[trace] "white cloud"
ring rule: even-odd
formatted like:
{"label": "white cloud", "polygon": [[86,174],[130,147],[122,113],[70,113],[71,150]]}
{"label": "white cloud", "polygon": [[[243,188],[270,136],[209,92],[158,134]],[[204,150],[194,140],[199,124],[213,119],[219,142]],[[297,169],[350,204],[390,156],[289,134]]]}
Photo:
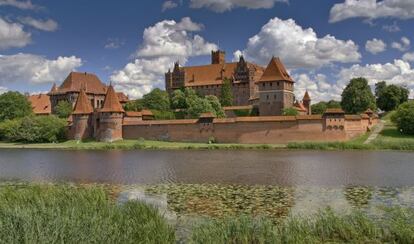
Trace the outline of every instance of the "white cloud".
{"label": "white cloud", "polygon": [[190,57],[209,54],[213,50],[217,49],[217,45],[207,42],[200,35],[192,35],[192,32],[199,31],[204,27],[200,24],[194,23],[190,18],[186,17],[179,22],[172,20],[165,20],[147,28],[144,31],[142,44],[135,53],[136,58],[133,62],[129,63],[121,70],[115,72],[110,78],[117,89],[126,93],[132,98],[140,97],[154,88],[164,86],[164,73],[172,66],[175,61],[179,60],[181,64],[185,64]]}
{"label": "white cloud", "polygon": [[[349,68],[344,68],[339,72],[338,77],[337,85],[342,88],[348,83],[350,79],[358,77],[363,77],[367,78],[371,86],[380,81],[385,81],[390,84],[394,84],[406,86],[413,91],[414,87],[414,70],[409,63],[403,60],[397,59],[392,63],[378,64],[368,64],[363,66],[358,64],[354,65]],[[414,95],[412,92],[411,96]]]}
{"label": "white cloud", "polygon": [[179,5],[175,2],[170,0],[168,0],[164,2],[162,6],[162,10],[163,12],[170,9],[176,8]]}
{"label": "white cloud", "polygon": [[246,50],[240,51],[235,51],[236,56],[241,53],[250,60],[263,65],[267,64],[272,56],[279,56],[288,68],[293,68],[306,67],[310,68],[321,67],[335,62],[346,63],[359,62],[361,55],[358,51],[358,46],[351,40],[346,41],[337,39],[333,36],[329,35],[319,38],[312,28],[304,29],[295,23],[293,19],[283,20],[275,17],[262,27],[259,33],[249,39]]}
{"label": "white cloud", "polygon": [[414,62],[414,52],[408,52],[410,53],[405,53],[402,58],[404,61],[410,62]]}
{"label": "white cloud", "polygon": [[390,25],[385,25],[381,28],[389,32],[397,32],[401,31],[400,27],[398,26],[396,22],[392,22],[394,23]]}
{"label": "white cloud", "polygon": [[402,37],[401,40],[401,42],[393,42],[391,45],[392,48],[397,49],[403,52],[404,51],[408,50],[410,45],[410,40],[406,37]]}
{"label": "white cloud", "polygon": [[330,16],[329,23],[338,22],[346,19],[358,17],[369,19],[373,19],[385,17],[392,17],[402,19],[407,19],[414,18],[414,1],[410,0],[381,0],[383,1],[375,0],[346,0],[342,3],[338,3],[333,6],[330,11]]}
{"label": "white cloud", "polygon": [[9,90],[5,87],[0,86],[0,94],[2,94],[8,91]]}
{"label": "white cloud", "polygon": [[124,45],[125,43],[125,41],[123,40],[118,39],[120,38],[109,38],[104,46],[105,49],[117,49]]}
{"label": "white cloud", "polygon": [[386,49],[386,45],[382,40],[374,38],[375,39],[369,40],[366,42],[365,49],[369,52],[373,54],[377,54],[385,51]]}
{"label": "white cloud", "polygon": [[31,34],[24,31],[22,25],[17,23],[10,23],[4,20],[0,17],[0,50],[5,49],[16,47],[23,47],[30,43],[31,41]]}
{"label": "white cloud", "polygon": [[56,31],[58,28],[58,23],[55,21],[51,19],[45,20],[41,20],[35,19],[31,17],[26,17],[24,18],[19,18],[20,22],[24,24],[35,28],[44,31],[51,31],[49,32]]}
{"label": "white cloud", "polygon": [[250,9],[268,9],[273,8],[276,2],[288,2],[288,0],[257,0],[253,1],[245,0],[190,0],[190,8],[206,8],[212,10],[212,11],[221,13],[227,11],[240,7]]}
{"label": "white cloud", "polygon": [[58,82],[63,80],[67,75],[71,71],[82,65],[82,60],[74,56],[64,57],[59,56],[57,59],[51,60],[44,58],[46,57],[30,54],[19,53],[14,55],[0,55],[0,84],[6,84],[12,82],[23,82],[37,83]]}
{"label": "white cloud", "polygon": [[306,74],[292,74],[296,82],[295,85],[295,91],[296,99],[301,100],[303,97],[306,90],[308,91],[311,98],[313,104],[323,101],[335,100],[340,101],[342,96],[340,96],[342,91],[337,85],[328,83],[326,75],[320,74],[312,75]]}
{"label": "white cloud", "polygon": [[13,0],[0,0],[0,6],[10,6],[25,10],[31,9],[35,9],[39,8],[39,7],[33,4],[32,4],[30,0],[25,1]]}

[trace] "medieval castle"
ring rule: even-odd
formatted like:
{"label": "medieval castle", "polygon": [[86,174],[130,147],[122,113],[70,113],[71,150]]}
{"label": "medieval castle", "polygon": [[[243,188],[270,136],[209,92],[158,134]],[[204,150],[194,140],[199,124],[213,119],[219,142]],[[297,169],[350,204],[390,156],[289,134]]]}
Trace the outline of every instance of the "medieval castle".
{"label": "medieval castle", "polygon": [[[284,143],[292,141],[307,141],[311,140],[328,141],[338,141],[347,140],[366,132],[370,128],[377,123],[377,116],[371,111],[358,115],[347,115],[342,110],[334,109],[328,110],[322,115],[311,115],[311,99],[307,91],[301,101],[296,100],[294,93],[294,82],[279,58],[272,58],[266,68],[248,62],[241,56],[238,62],[226,63],[224,51],[212,51],[212,61],[210,65],[187,67],[181,67],[176,62],[173,71],[169,70],[165,75],[166,90],[170,94],[176,89],[191,87],[202,95],[214,95],[220,97],[223,82],[230,82],[233,95],[234,108],[247,107],[257,107],[260,116],[248,117],[215,118],[211,113],[202,114],[199,119],[155,120],[151,111],[132,112],[124,111],[123,106],[129,99],[122,93],[116,93],[112,85],[107,86],[102,83],[96,75],[85,73],[71,72],[62,84],[58,87],[54,85],[48,94],[33,95],[29,98],[36,114],[53,114],[58,103],[63,100],[70,102],[73,106],[73,111],[68,120],[68,138],[78,140],[94,138],[100,141],[110,142],[123,139],[136,139],[140,138],[156,140],[206,142],[213,138],[216,142],[229,143]],[[282,116],[282,111],[286,108],[295,108],[298,112],[299,116]]]}

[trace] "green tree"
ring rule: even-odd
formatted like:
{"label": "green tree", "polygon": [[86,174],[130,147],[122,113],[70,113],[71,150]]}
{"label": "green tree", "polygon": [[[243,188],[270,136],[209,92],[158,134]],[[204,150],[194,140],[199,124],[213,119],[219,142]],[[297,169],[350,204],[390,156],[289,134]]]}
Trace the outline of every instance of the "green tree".
{"label": "green tree", "polygon": [[197,97],[192,97],[189,99],[187,99],[188,107],[187,111],[187,115],[192,118],[197,118],[199,117],[201,113],[210,112],[215,113],[215,111],[211,104],[207,99],[196,96]]}
{"label": "green tree", "polygon": [[299,114],[297,110],[295,108],[291,107],[289,108],[284,108],[282,112],[282,115],[287,116],[295,116]]}
{"label": "green tree", "polygon": [[222,106],[232,106],[233,104],[233,98],[231,82],[229,79],[225,78],[221,87],[221,93],[220,102]]}
{"label": "green tree", "polygon": [[127,111],[139,111],[143,110],[144,106],[143,107],[143,103],[141,99],[136,99],[138,100],[131,100],[127,102],[124,106],[124,110]]}
{"label": "green tree", "polygon": [[186,101],[187,97],[185,92],[179,89],[177,89],[172,93],[171,100],[171,107],[174,109],[185,109],[188,107]]}
{"label": "green tree", "polygon": [[0,121],[3,121],[9,119],[20,118],[31,114],[32,112],[32,108],[30,103],[26,97],[18,92],[14,92],[10,91],[0,95]]}
{"label": "green tree", "polygon": [[379,108],[384,111],[391,111],[395,109],[401,104],[407,101],[408,101],[408,96],[409,92],[406,88],[394,85],[388,85],[383,81],[376,84],[375,92],[377,97],[376,101],[378,108]]}
{"label": "green tree", "polygon": [[414,135],[414,102],[410,101],[412,102],[406,102],[400,105],[397,109],[395,113],[393,113],[391,120],[396,124],[399,131],[404,134],[410,135]]}
{"label": "green tree", "polygon": [[152,109],[160,111],[166,111],[170,110],[170,101],[168,93],[158,88],[153,89],[150,93],[144,95],[142,99],[143,108],[144,107],[148,109]]}
{"label": "green tree", "polygon": [[341,106],[345,112],[350,113],[356,114],[357,113],[361,113],[365,111],[369,108],[375,111],[376,109],[375,97],[372,93],[371,89],[368,84],[368,82],[365,78],[359,77],[361,78],[357,78],[351,79],[350,83],[345,88],[342,93],[342,97]]}
{"label": "green tree", "polygon": [[205,97],[209,102],[214,110],[214,113],[216,117],[221,118],[225,117],[225,114],[221,104],[220,103],[219,99],[215,96],[213,95],[209,95]]}
{"label": "green tree", "polygon": [[61,101],[56,105],[55,110],[56,115],[60,118],[68,118],[69,116],[72,112],[72,104],[70,102],[66,101]]}
{"label": "green tree", "polygon": [[311,106],[312,114],[321,114],[325,113],[326,109],[331,108],[341,108],[340,102],[333,100],[327,101],[329,102],[322,101],[318,103],[314,104]]}

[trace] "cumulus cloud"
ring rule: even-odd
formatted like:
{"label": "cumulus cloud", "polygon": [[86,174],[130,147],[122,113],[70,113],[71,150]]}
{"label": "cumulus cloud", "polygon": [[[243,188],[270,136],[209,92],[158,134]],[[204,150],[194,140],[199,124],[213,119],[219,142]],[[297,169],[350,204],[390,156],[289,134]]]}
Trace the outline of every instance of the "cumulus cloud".
{"label": "cumulus cloud", "polygon": [[13,0],[0,0],[0,6],[10,6],[25,10],[34,9],[40,8],[36,5],[32,4],[33,3],[29,0],[25,1]]}
{"label": "cumulus cloud", "polygon": [[410,40],[406,37],[402,37],[401,40],[401,42],[393,42],[391,45],[392,48],[397,49],[403,52],[404,51],[408,50],[410,45]]}
{"label": "cumulus cloud", "polygon": [[5,87],[0,86],[0,94],[2,94],[8,91],[9,90]]}
{"label": "cumulus cloud", "polygon": [[30,43],[31,41],[31,34],[24,31],[22,25],[17,23],[10,23],[4,20],[0,17],[0,50],[5,49],[16,47],[23,47]]}
{"label": "cumulus cloud", "polygon": [[402,58],[404,61],[410,62],[414,62],[414,52],[409,52],[411,53],[405,53]]}
{"label": "cumulus cloud", "polygon": [[82,60],[74,56],[64,57],[59,56],[57,59],[46,59],[45,57],[31,54],[20,53],[13,55],[0,55],[0,84],[7,84],[11,82],[21,82],[40,83],[57,82],[63,80],[67,75],[71,71],[82,65]]}
{"label": "cumulus cloud", "polygon": [[257,0],[253,1],[245,0],[190,0],[190,8],[206,8],[216,12],[223,13],[221,12],[229,11],[235,8],[239,8],[240,7],[250,9],[268,9],[273,8],[276,2],[288,2],[288,0]]}
{"label": "cumulus cloud", "polygon": [[373,19],[387,17],[392,17],[402,19],[409,19],[414,17],[414,1],[410,0],[381,0],[383,1],[375,0],[346,0],[342,3],[338,3],[333,6],[330,11],[330,17],[329,21],[332,23],[341,21],[346,19],[358,17],[369,19]]}
{"label": "cumulus cloud", "polygon": [[[380,81],[385,81],[390,84],[402,85],[407,87],[413,92],[414,86],[414,70],[408,62],[400,59],[395,59],[392,63],[378,64],[367,64],[363,66],[358,64],[352,66],[348,68],[344,68],[339,72],[338,77],[337,85],[340,87],[344,87],[348,83],[350,79],[357,77],[364,77],[368,79],[371,86]],[[414,95],[412,92],[411,96]]]}
{"label": "cumulus cloud", "polygon": [[295,95],[298,100],[302,99],[306,90],[308,91],[311,97],[313,103],[317,103],[321,101],[337,100],[337,101],[341,100],[341,95],[342,89],[335,84],[332,84],[327,81],[327,77],[323,74],[319,74],[313,75],[307,74],[301,73],[303,74],[293,74],[293,78],[296,80],[295,87]]}
{"label": "cumulus cloud", "polygon": [[386,49],[386,45],[382,40],[374,38],[375,39],[369,40],[366,42],[365,49],[369,52],[373,54],[377,54],[385,51]]}
{"label": "cumulus cloud", "polygon": [[179,5],[175,2],[170,0],[166,1],[162,4],[162,10],[163,12],[170,9],[176,8]]}
{"label": "cumulus cloud", "polygon": [[52,32],[57,30],[58,28],[58,23],[52,19],[44,20],[35,19],[31,17],[25,17],[19,19],[21,23],[35,28],[43,31],[47,31]]}
{"label": "cumulus cloud", "polygon": [[331,35],[327,35],[323,37],[319,38],[312,28],[304,29],[296,23],[293,19],[283,20],[277,18],[273,18],[261,28],[260,32],[248,40],[247,47],[242,51],[236,51],[235,55],[242,54],[250,60],[260,64],[267,64],[272,56],[279,56],[288,68],[294,68],[312,68],[321,67],[335,62],[344,63],[348,63],[359,62],[361,55],[358,51],[358,46],[351,40],[346,41],[337,39]]}
{"label": "cumulus cloud", "polygon": [[193,32],[202,30],[203,25],[193,22],[190,18],[186,17],[177,22],[173,20],[167,20],[161,21],[145,29],[143,36],[143,43],[134,54],[135,58],[134,62],[129,63],[121,70],[114,72],[110,78],[116,88],[126,93],[132,98],[140,97],[154,88],[164,86],[164,74],[178,59],[183,66],[187,62],[188,58],[196,56],[210,54],[211,50],[218,49],[217,45],[205,41],[204,38],[198,35],[193,35]]}

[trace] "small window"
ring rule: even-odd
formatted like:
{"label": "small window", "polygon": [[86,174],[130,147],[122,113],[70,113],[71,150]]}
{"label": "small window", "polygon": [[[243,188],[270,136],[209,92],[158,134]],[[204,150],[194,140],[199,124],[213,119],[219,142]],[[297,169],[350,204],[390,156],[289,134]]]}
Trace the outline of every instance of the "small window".
{"label": "small window", "polygon": [[279,86],[279,82],[277,82],[277,86]]}
{"label": "small window", "polygon": [[266,95],[267,100],[269,100],[269,95]]}
{"label": "small window", "polygon": [[270,85],[271,87],[273,83],[271,81]]}
{"label": "small window", "polygon": [[265,83],[262,83],[262,86],[265,87]]}
{"label": "small window", "polygon": [[277,96],[275,93],[274,98],[276,101]]}

